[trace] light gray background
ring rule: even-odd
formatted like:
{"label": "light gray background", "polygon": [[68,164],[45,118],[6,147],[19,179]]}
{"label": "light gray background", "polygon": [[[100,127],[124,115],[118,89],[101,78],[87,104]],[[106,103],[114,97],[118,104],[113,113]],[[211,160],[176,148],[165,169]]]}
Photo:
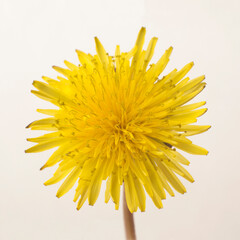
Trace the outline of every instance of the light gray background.
{"label": "light gray background", "polygon": [[72,202],[74,189],[59,200],[55,196],[59,185],[44,187],[43,182],[49,178],[55,169],[39,170],[51,153],[25,154],[23,150],[31,146],[24,139],[39,134],[23,129],[29,122],[43,117],[34,110],[51,106],[30,94],[31,84],[34,79],[39,80],[42,75],[56,77],[56,73],[51,68],[52,64],[62,66],[64,58],[77,64],[76,48],[88,52],[95,53],[94,36],[98,36],[109,53],[113,55],[116,44],[120,44],[121,50],[126,51],[132,48],[141,25],[147,27],[147,42],[153,36],[160,37],[153,60],[157,60],[165,50],[172,45],[174,49],[169,65],[164,73],[174,68],[179,68],[194,59],[195,65],[190,74],[191,78],[206,73],[207,88],[194,100],[206,100],[209,110],[205,116],[200,119],[199,124],[210,124],[214,127],[208,132],[193,138],[196,144],[206,147],[211,153],[207,156],[187,156],[191,161],[191,165],[187,168],[197,181],[193,184],[183,181],[188,191],[185,195],[176,194],[174,198],[168,196],[163,209],[159,211],[148,197],[146,212],[135,214],[137,236],[139,240],[159,239],[174,240],[202,240],[235,240],[240,239],[239,221],[240,207],[240,199],[239,186],[240,182],[239,133],[239,123],[240,111],[239,104],[240,76],[239,71],[240,35],[239,31],[240,15],[239,0],[196,0],[167,1],[141,0],[102,1],[40,0],[0,0],[0,111],[1,116],[0,147],[1,152],[0,171],[0,240],[42,240],[55,239],[59,240],[100,239],[124,239],[124,233],[121,206],[119,211],[115,211],[112,203],[104,204],[104,184],[97,202],[93,208],[86,203],[80,211],[75,210],[76,204]]}

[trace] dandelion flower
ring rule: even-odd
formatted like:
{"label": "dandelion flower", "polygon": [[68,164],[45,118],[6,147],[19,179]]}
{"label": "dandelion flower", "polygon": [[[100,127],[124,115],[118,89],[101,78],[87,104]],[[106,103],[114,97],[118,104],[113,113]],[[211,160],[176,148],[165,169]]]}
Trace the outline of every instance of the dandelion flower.
{"label": "dandelion flower", "polygon": [[193,178],[182,165],[189,165],[189,161],[177,151],[179,149],[191,154],[207,155],[208,151],[203,148],[193,144],[187,137],[207,131],[210,126],[193,125],[199,116],[203,115],[207,109],[202,107],[206,101],[190,104],[187,103],[203,90],[206,85],[203,81],[205,77],[201,76],[191,80],[186,75],[193,66],[193,62],[189,63],[179,71],[175,69],[163,76],[161,75],[169,60],[172,48],[167,49],[157,63],[149,65],[157,41],[156,37],[152,38],[146,50],[142,50],[146,31],[144,27],[139,32],[134,48],[128,52],[120,52],[120,47],[116,46],[115,56],[108,55],[99,40],[95,37],[97,55],[92,55],[76,50],[80,62],[79,66],[64,60],[65,68],[52,66],[60,75],[57,80],[42,76],[44,82],[35,80],[32,85],[37,89],[32,91],[36,96],[55,105],[55,109],[40,109],[36,111],[49,116],[33,122],[26,127],[35,130],[45,130],[50,132],[39,137],[26,139],[37,144],[25,151],[29,153],[39,152],[58,147],[41,169],[59,164],[52,178],[43,184],[48,185],[64,180],[57,193],[57,197],[61,197],[66,193],[77,183],[74,199],[77,203],[78,211],[87,199],[90,205],[94,205],[98,197],[103,180],[106,180],[105,203],[111,198],[115,204],[115,208],[119,209],[120,189],[124,182],[127,205],[131,213],[138,210],[145,211],[146,193],[150,196],[157,208],[163,208],[162,199],[166,199],[166,192],[174,196],[173,189],[182,194],[187,191],[179,179],[178,175],[193,183]]}

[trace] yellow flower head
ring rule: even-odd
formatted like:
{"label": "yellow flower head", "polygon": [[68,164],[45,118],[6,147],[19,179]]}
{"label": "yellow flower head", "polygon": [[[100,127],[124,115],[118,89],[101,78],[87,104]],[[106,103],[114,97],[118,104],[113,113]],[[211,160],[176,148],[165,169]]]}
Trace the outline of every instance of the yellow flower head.
{"label": "yellow flower head", "polygon": [[87,198],[90,205],[94,205],[98,197],[103,180],[106,180],[105,201],[113,200],[116,210],[119,206],[120,187],[124,183],[127,204],[130,211],[145,210],[145,190],[158,208],[162,208],[162,199],[166,198],[166,190],[171,196],[175,196],[172,188],[183,194],[187,191],[176,175],[179,175],[193,183],[193,178],[181,165],[188,165],[189,161],[178,152],[176,148],[192,154],[206,155],[208,151],[194,144],[186,137],[206,131],[210,126],[191,125],[208,109],[204,108],[199,109],[205,102],[186,104],[205,88],[204,75],[191,80],[186,75],[193,66],[192,62],[188,64],[179,71],[175,69],[165,76],[159,77],[168,63],[172,48],[167,49],[156,64],[149,65],[158,38],[153,37],[145,51],[143,48],[146,29],[142,28],[133,49],[126,53],[120,53],[120,46],[116,47],[115,56],[108,55],[99,40],[95,38],[97,55],[93,56],[77,50],[78,57],[81,64],[76,65],[64,60],[67,69],[54,66],[55,70],[63,75],[55,80],[47,77],[43,77],[44,82],[34,81],[33,86],[38,90],[31,90],[35,95],[57,106],[57,109],[38,109],[39,112],[50,116],[33,122],[27,127],[33,130],[44,130],[52,132],[36,138],[29,138],[28,141],[38,143],[25,152],[38,152],[58,147],[41,169],[58,164],[58,167],[52,178],[45,182],[45,185],[55,184],[65,178],[57,193],[57,198],[67,193],[77,181],[78,183],[73,201],[78,201],[77,209],[81,208]]}

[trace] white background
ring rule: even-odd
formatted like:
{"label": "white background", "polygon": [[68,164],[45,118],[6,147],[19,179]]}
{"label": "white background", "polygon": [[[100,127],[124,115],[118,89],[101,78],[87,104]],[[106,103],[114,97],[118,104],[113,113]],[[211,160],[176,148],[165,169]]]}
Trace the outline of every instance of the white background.
{"label": "white background", "polygon": [[239,67],[240,39],[240,5],[238,0],[196,0],[167,1],[147,0],[96,1],[62,0],[20,0],[0,0],[0,108],[1,120],[0,142],[0,240],[42,240],[117,239],[124,239],[124,232],[121,206],[119,211],[115,211],[113,203],[104,204],[104,185],[96,205],[92,208],[86,203],[80,211],[76,211],[73,201],[74,189],[59,200],[55,196],[59,185],[44,187],[43,182],[49,178],[55,169],[39,170],[51,153],[25,154],[23,150],[31,146],[24,140],[35,134],[24,128],[29,122],[43,117],[34,110],[51,106],[30,94],[32,80],[40,80],[42,75],[56,77],[56,73],[51,69],[52,65],[63,66],[64,59],[77,63],[75,48],[88,52],[95,53],[94,36],[98,36],[109,53],[113,54],[116,43],[120,45],[123,52],[131,49],[141,26],[147,26],[147,42],[153,36],[159,37],[154,59],[156,61],[171,44],[175,48],[166,71],[180,67],[194,59],[195,65],[190,74],[191,77],[206,74],[207,88],[194,100],[207,100],[208,113],[200,119],[199,124],[209,124],[213,126],[209,132],[193,138],[196,143],[205,147],[211,152],[208,156],[186,156],[192,161],[188,168],[196,180],[193,184],[183,181],[188,191],[185,195],[176,194],[174,198],[168,196],[163,209],[158,210],[148,197],[146,213],[135,213],[137,236],[139,240],[159,239],[174,240],[202,240],[235,240],[240,239],[239,221],[240,209],[240,199],[239,186],[240,182],[239,133],[240,110],[239,105],[240,81]]}

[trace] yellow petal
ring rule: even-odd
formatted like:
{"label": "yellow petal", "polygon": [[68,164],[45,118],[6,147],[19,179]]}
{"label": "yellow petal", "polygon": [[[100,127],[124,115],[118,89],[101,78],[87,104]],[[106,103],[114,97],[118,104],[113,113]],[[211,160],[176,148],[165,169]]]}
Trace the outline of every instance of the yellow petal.
{"label": "yellow petal", "polygon": [[186,192],[186,190],[182,183],[180,181],[172,171],[168,168],[164,162],[158,161],[157,163],[159,167],[166,177],[169,182],[175,189],[176,190],[180,193],[182,193],[182,194]]}
{"label": "yellow petal", "polygon": [[66,60],[64,60],[64,63],[69,69],[73,71],[74,70],[78,70],[79,68],[77,66],[70,62]]}
{"label": "yellow petal", "polygon": [[151,181],[153,187],[155,191],[161,198],[162,199],[166,199],[166,194],[163,187],[161,180],[158,174],[157,175],[157,170],[155,169],[154,168],[151,162],[150,162],[147,158],[145,163],[149,174],[149,177]]}
{"label": "yellow petal", "polygon": [[162,171],[160,170],[158,170],[158,173],[161,180],[163,184],[163,186],[169,194],[171,196],[175,196],[175,195],[171,188],[167,182],[166,178]]}
{"label": "yellow petal", "polygon": [[190,63],[184,66],[176,75],[173,79],[173,84],[176,84],[178,82],[190,71],[194,64],[195,63],[191,62]]}
{"label": "yellow petal", "polygon": [[133,61],[132,59],[133,64],[135,63],[140,54],[141,53],[145,38],[146,30],[144,27],[142,27],[138,34],[138,35],[135,45],[137,46],[137,50],[133,57]]}
{"label": "yellow petal", "polygon": [[56,195],[59,198],[69,191],[73,186],[79,177],[79,175],[82,169],[80,166],[76,166],[69,175],[60,187]]}
{"label": "yellow petal", "polygon": [[111,179],[111,175],[107,180],[106,184],[105,197],[105,203],[108,203],[110,199],[110,191]]}
{"label": "yellow petal", "polygon": [[147,49],[145,56],[143,68],[143,71],[145,71],[153,55],[156,44],[158,39],[155,37],[153,37],[150,42]]}
{"label": "yellow petal", "polygon": [[115,167],[115,172],[112,173],[111,178],[110,192],[114,203],[118,205],[119,205],[120,193],[120,185],[118,179],[117,173],[117,169]]}
{"label": "yellow petal", "polygon": [[138,179],[137,177],[133,177],[135,187],[138,199],[139,205],[140,210],[143,212],[145,211],[146,205],[146,199],[145,192],[142,185]]}
{"label": "yellow petal", "polygon": [[37,120],[29,124],[26,128],[39,127],[44,127],[45,125],[50,126],[54,126],[56,123],[56,119],[54,118],[44,118],[46,119]]}
{"label": "yellow petal", "polygon": [[[58,101],[59,105],[66,104],[66,103],[71,107],[75,109],[79,110],[78,106],[74,103],[70,99],[57,89],[52,87],[51,86],[39,81],[34,81],[33,84],[33,86],[37,88],[40,92],[40,94],[47,96],[47,97],[56,101]],[[56,67],[55,67],[55,69],[60,69]],[[35,94],[37,93],[35,92],[34,92]]]}
{"label": "yellow petal", "polygon": [[67,77],[71,76],[72,72],[70,70],[62,68],[57,66],[53,66],[53,69],[62,74],[66,77]]}
{"label": "yellow petal", "polygon": [[127,204],[128,207],[130,212],[133,213],[136,209],[135,205],[136,205],[134,201],[135,201],[134,194],[132,190],[133,190],[131,184],[131,179],[129,178],[129,174],[125,176],[124,179],[125,196]]}
{"label": "yellow petal", "polygon": [[64,171],[62,171],[60,167],[59,167],[55,173],[54,172],[54,176],[45,182],[44,185],[51,185],[56,183],[60,181],[67,176],[72,169],[73,168],[70,168]]}
{"label": "yellow petal", "polygon": [[[188,130],[187,130],[186,126],[183,134],[185,136],[190,136],[202,133],[206,131],[212,127],[209,125],[205,125],[207,126],[189,126]],[[185,128],[181,128],[182,129],[178,131],[181,131]],[[191,127],[193,128],[190,128]]]}
{"label": "yellow petal", "polygon": [[[152,75],[149,75],[149,79],[151,80],[152,78],[152,81],[150,82],[154,83],[159,75],[162,73],[169,61],[169,58],[172,52],[173,48],[171,46],[170,48],[166,50],[164,54],[153,67],[153,68],[149,70],[153,72],[149,72],[149,74],[151,73]],[[166,77],[165,80],[167,79]]]}
{"label": "yellow petal", "polygon": [[109,63],[108,55],[107,54],[104,48],[101,43],[97,37],[95,37],[96,50],[101,61],[104,67],[104,68],[108,68],[107,67]]}
{"label": "yellow petal", "polygon": [[187,165],[191,164],[190,163],[186,158],[179,153],[179,152],[176,151],[174,152],[176,161],[177,161],[182,164]]}
{"label": "yellow petal", "polygon": [[61,145],[51,156],[46,163],[42,166],[40,170],[43,170],[44,168],[52,166],[59,162],[63,156],[75,148],[76,148],[79,143],[68,142],[66,143]]}
{"label": "yellow petal", "polygon": [[94,67],[94,65],[89,56],[83,52],[78,50],[76,50],[76,52],[78,56],[80,63],[85,67],[91,72],[93,71]]}
{"label": "yellow petal", "polygon": [[58,102],[54,99],[53,99],[47,95],[41,92],[35,90],[31,90],[31,94],[32,93],[39,98],[47,101],[53,103],[53,104],[58,106]]}
{"label": "yellow petal", "polygon": [[54,133],[45,134],[39,137],[33,138],[28,138],[27,141],[39,143],[44,142],[50,140],[52,140],[54,138],[60,137],[60,136],[59,132],[52,132]]}
{"label": "yellow petal", "polygon": [[80,195],[84,195],[84,194],[88,189],[89,185],[89,181],[86,181],[82,179],[79,179],[78,182],[78,187],[76,188],[74,197],[73,201],[75,202],[79,199]]}
{"label": "yellow petal", "polygon": [[178,148],[184,151],[192,154],[201,155],[207,155],[208,153],[209,152],[205,149],[199,146],[192,144],[179,143],[175,146]]}
{"label": "yellow petal", "polygon": [[77,206],[77,210],[81,210],[80,209],[86,200],[88,195],[88,188],[85,188],[81,195],[81,197],[79,201]]}
{"label": "yellow petal", "polygon": [[37,109],[37,112],[52,116],[55,116],[57,114],[58,110],[52,109]]}
{"label": "yellow petal", "polygon": [[152,198],[153,201],[156,207],[160,209],[161,208],[163,208],[163,206],[160,196],[154,191]]}
{"label": "yellow petal", "polygon": [[177,109],[173,111],[172,114],[176,114],[185,113],[193,110],[202,106],[206,104],[206,101],[202,101],[202,102],[191,104],[183,106],[176,108]]}
{"label": "yellow petal", "polygon": [[51,149],[52,148],[56,147],[62,144],[68,140],[63,138],[62,138],[59,138],[51,140],[41,143],[40,143],[24,151],[27,153],[40,152]]}
{"label": "yellow petal", "polygon": [[102,178],[105,165],[106,164],[103,164],[97,168],[95,172],[93,177],[92,178],[89,188],[88,195],[88,199],[89,205],[94,205],[94,204],[96,201],[100,192],[100,190],[102,182]]}

